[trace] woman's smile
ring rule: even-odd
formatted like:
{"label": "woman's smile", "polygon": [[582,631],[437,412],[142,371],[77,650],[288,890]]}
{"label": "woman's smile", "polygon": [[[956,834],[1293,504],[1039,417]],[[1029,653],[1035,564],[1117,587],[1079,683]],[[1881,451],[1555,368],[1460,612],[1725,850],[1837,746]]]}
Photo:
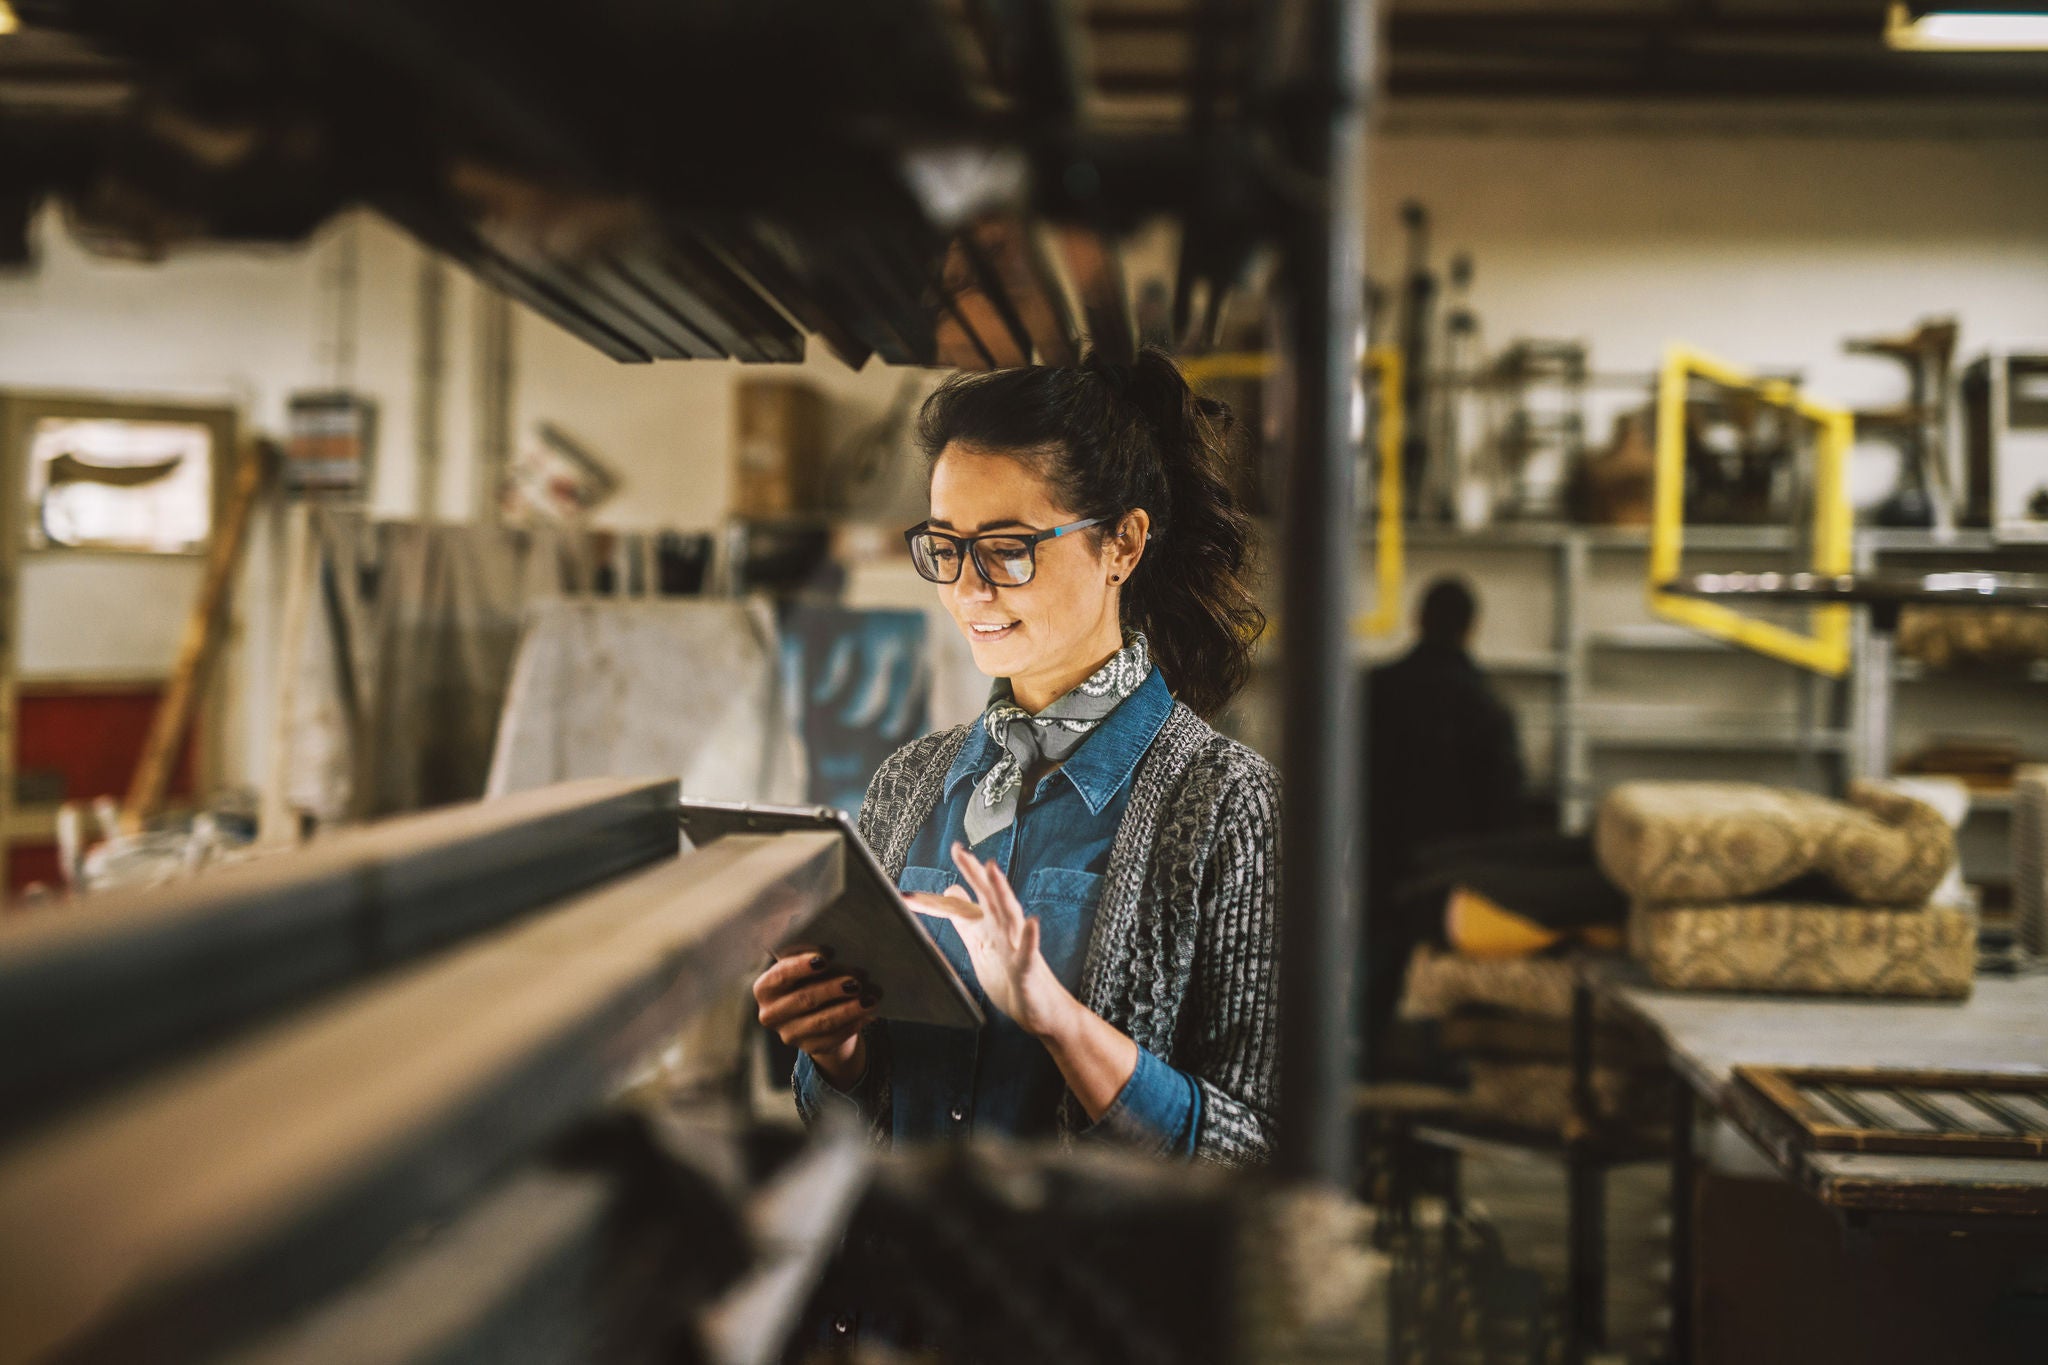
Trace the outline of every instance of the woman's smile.
{"label": "woman's smile", "polygon": [[975,622],[969,623],[969,632],[971,641],[976,644],[985,644],[1009,638],[1021,624],[1019,620],[997,623]]}

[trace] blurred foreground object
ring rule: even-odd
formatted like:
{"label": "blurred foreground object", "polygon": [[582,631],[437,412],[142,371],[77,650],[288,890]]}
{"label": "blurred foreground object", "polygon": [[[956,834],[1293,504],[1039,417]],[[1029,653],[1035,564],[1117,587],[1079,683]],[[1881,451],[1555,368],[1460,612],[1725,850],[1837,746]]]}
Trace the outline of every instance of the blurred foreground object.
{"label": "blurred foreground object", "polygon": [[[1368,1249],[1369,1213],[1328,1191],[1273,1193],[1255,1181],[1107,1150],[953,1149],[880,1158],[849,1134],[805,1148],[714,1103],[684,1104],[643,1084],[653,1057],[841,892],[840,842],[828,835],[733,836],[679,855],[673,780],[588,781],[388,822],[158,890],[109,894],[90,915],[54,916],[0,928],[0,1361],[426,1362],[430,1360],[688,1362],[765,1365],[781,1359],[827,1286],[853,1275],[873,1303],[917,1318],[942,1360],[1269,1362],[1361,1355],[1379,1335],[1384,1260]],[[841,1241],[855,1249],[827,1281]]]}

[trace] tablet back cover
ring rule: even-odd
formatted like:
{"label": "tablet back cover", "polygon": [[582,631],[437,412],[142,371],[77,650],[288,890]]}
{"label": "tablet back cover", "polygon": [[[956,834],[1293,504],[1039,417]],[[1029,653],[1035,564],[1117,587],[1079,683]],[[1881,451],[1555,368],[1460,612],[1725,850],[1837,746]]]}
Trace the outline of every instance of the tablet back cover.
{"label": "tablet back cover", "polygon": [[878,1017],[888,1020],[961,1028],[980,1028],[984,1018],[972,995],[913,912],[904,907],[848,821],[823,808],[752,807],[684,800],[682,811],[683,828],[693,843],[703,844],[727,834],[833,829],[849,841],[844,893],[815,916],[800,946],[827,951],[833,968],[850,969],[882,990]]}

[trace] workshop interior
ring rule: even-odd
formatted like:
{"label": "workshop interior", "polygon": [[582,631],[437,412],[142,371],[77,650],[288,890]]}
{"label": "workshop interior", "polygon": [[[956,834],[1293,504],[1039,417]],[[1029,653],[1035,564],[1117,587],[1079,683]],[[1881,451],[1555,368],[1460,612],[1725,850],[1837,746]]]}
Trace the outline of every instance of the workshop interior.
{"label": "workshop interior", "polygon": [[2037,1365],[2048,1358],[2048,2],[1821,0],[591,0],[565,7],[461,0],[0,0],[0,1362],[1305,1365]]}

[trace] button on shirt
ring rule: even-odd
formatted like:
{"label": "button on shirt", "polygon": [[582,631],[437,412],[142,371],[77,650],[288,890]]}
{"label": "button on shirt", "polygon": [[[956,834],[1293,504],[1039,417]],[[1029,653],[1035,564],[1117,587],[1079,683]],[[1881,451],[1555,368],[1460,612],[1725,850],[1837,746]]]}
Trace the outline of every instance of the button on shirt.
{"label": "button on shirt", "polygon": [[[1028,913],[1039,917],[1041,953],[1064,986],[1078,994],[1095,913],[1118,825],[1128,804],[1133,773],[1172,709],[1173,701],[1156,668],[1055,771],[1030,786],[1011,825],[991,835],[972,851],[1003,868]],[[1066,1082],[1042,1044],[989,1004],[958,934],[948,921],[919,917],[982,1007],[987,1021],[979,1031],[888,1022],[892,1135],[900,1143],[964,1137],[975,1132],[1033,1138],[1053,1134]],[[1135,1072],[1106,1113],[1083,1135],[1110,1135],[1163,1154],[1192,1156],[1201,1101],[1194,1079],[1141,1047]],[[941,800],[912,844],[899,884],[903,892],[940,894],[963,882],[950,857],[954,842],[965,842],[964,814],[980,780],[1003,754],[979,726],[966,739],[945,780]],[[799,1059],[797,1083],[819,1099],[837,1095],[806,1057]]]}

